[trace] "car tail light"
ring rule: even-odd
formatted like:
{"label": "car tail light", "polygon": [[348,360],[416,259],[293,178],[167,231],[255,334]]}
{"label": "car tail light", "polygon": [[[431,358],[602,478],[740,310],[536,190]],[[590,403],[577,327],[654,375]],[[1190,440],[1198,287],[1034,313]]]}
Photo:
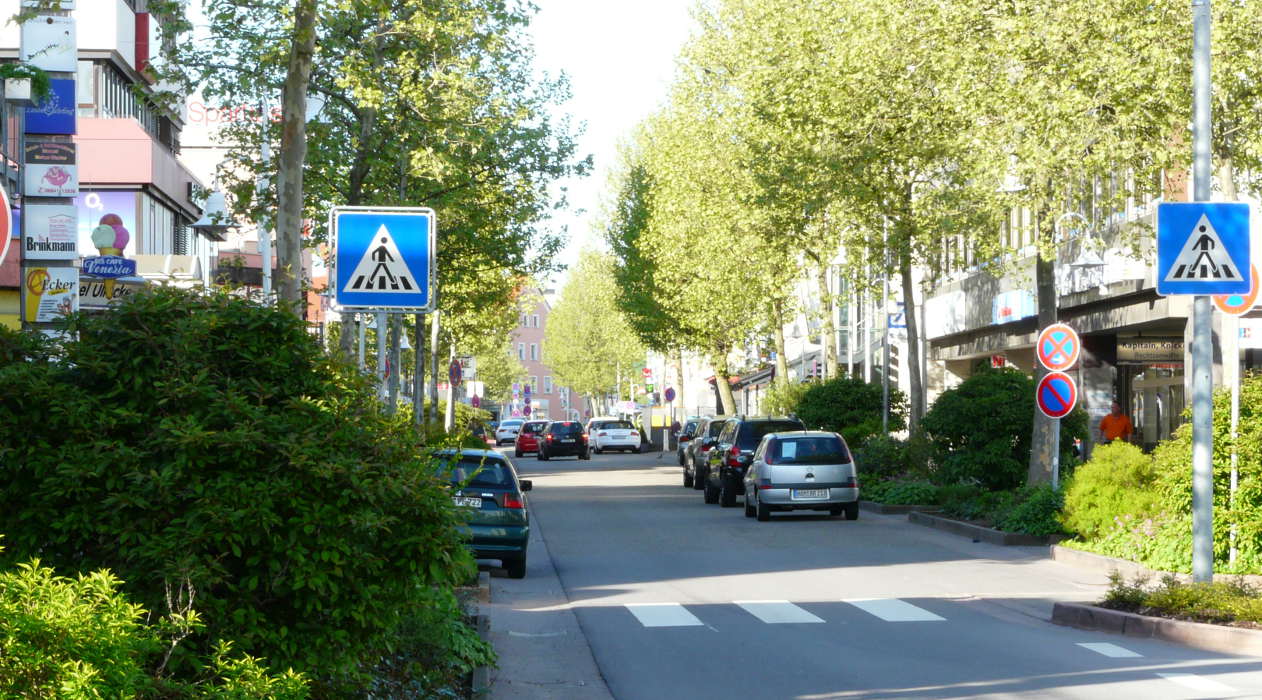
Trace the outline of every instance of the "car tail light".
{"label": "car tail light", "polygon": [[758,480],[758,490],[768,490],[773,488],[772,484],[770,479],[763,478]]}
{"label": "car tail light", "polygon": [[847,480],[842,482],[841,485],[842,488],[858,488],[858,481],[856,477],[851,477]]}
{"label": "car tail light", "polygon": [[588,441],[588,437],[585,433],[580,435],[582,441],[585,443]]}
{"label": "car tail light", "polygon": [[711,448],[713,446],[707,445],[702,445],[700,449],[704,454],[704,452],[708,452]]}
{"label": "car tail light", "polygon": [[735,467],[741,466],[740,458],[741,452],[740,448],[734,445],[729,451],[727,460],[728,466]]}
{"label": "car tail light", "polygon": [[598,433],[598,436],[605,437],[603,436],[607,436],[607,433],[603,431],[602,431]]}
{"label": "car tail light", "polygon": [[512,493],[503,495],[502,507],[506,509],[525,509],[525,504],[521,497]]}
{"label": "car tail light", "polygon": [[548,434],[546,437],[547,441],[549,442],[553,441],[554,437],[552,434]]}

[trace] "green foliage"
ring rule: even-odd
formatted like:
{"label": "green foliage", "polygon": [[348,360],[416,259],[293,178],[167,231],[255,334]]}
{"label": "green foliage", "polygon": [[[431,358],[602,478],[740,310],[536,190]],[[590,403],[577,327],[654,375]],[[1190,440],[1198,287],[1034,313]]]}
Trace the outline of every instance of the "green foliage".
{"label": "green foliage", "polygon": [[[1014,368],[986,369],[975,373],[959,385],[943,393],[928,411],[921,427],[937,446],[935,479],[940,483],[973,481],[990,490],[1013,489],[1023,484],[1027,474],[1026,464],[1030,454],[1031,416],[1034,409],[1034,381]],[[1062,465],[1071,465],[1073,438],[1086,435],[1086,415],[1079,411],[1061,420]]]}
{"label": "green foliage", "polygon": [[494,664],[496,657],[489,644],[480,639],[469,620],[465,620],[460,604],[451,592],[430,589],[421,603],[401,616],[395,646],[381,661],[375,672],[371,694],[373,698],[396,699],[442,696],[445,689],[457,687],[474,668]]}
{"label": "green foliage", "polygon": [[[868,438],[881,432],[883,398],[881,384],[870,384],[851,377],[840,377],[818,384],[812,384],[799,401],[797,415],[808,428],[818,428],[841,433],[849,445],[863,445]],[[889,399],[890,405],[889,427],[892,432],[906,428],[906,396],[891,386]]]}
{"label": "green foliage", "polygon": [[14,570],[0,571],[0,670],[0,697],[129,698],[157,694],[169,698],[300,700],[309,696],[305,678],[291,671],[273,675],[260,660],[244,655],[232,655],[230,643],[219,643],[193,680],[179,683],[163,677],[153,669],[161,664],[165,650],[179,642],[168,634],[173,627],[202,627],[196,614],[189,614],[175,625],[169,617],[151,625],[145,623],[146,610],[130,602],[119,589],[121,582],[106,570],[66,578],[35,561],[19,563]]}
{"label": "green foliage", "polygon": [[893,486],[885,489],[884,498],[879,502],[890,505],[931,505],[936,503],[938,487],[926,481],[903,481],[893,482]]}
{"label": "green foliage", "polygon": [[399,612],[417,606],[428,587],[446,588],[466,579],[474,565],[460,537],[461,517],[452,504],[446,484],[438,481],[406,416],[384,416],[368,378],[322,352],[300,319],[229,295],[156,287],[136,295],[113,311],[76,318],[71,325],[79,340],[67,344],[64,363],[10,363],[0,369],[0,516],[18,558],[36,555],[62,571],[83,572],[107,568],[119,573],[129,594],[148,610],[177,612],[189,603],[204,617],[206,629],[177,648],[169,668],[180,679],[195,671],[194,655],[209,653],[212,639],[231,639],[239,650],[309,674],[324,694],[347,695],[364,686],[368,671],[392,645]]}
{"label": "green foliage", "polygon": [[1003,512],[997,513],[995,519],[996,527],[1003,531],[1040,536],[1059,534],[1063,532],[1059,517],[1063,502],[1063,493],[1052,489],[1047,483],[1022,488],[1017,494],[1011,507]]}
{"label": "green foliage", "polygon": [[772,386],[763,397],[761,405],[765,413],[772,415],[783,415],[796,414],[801,400],[810,389],[812,384],[805,382],[774,382]]}
{"label": "green foliage", "polygon": [[1162,501],[1155,488],[1157,474],[1153,459],[1135,446],[1120,442],[1096,447],[1090,460],[1076,469],[1066,488],[1065,505],[1062,521],[1066,529],[1086,539],[1098,538],[1113,528],[1117,518],[1128,516],[1142,518],[1162,511]]}
{"label": "green foliage", "polygon": [[1183,583],[1173,576],[1164,576],[1160,584],[1149,587],[1146,577],[1137,577],[1129,583],[1116,571],[1110,575],[1110,588],[1100,605],[1105,607],[1137,613],[1220,624],[1244,623],[1254,625],[1262,623],[1262,591],[1242,579],[1199,583]]}

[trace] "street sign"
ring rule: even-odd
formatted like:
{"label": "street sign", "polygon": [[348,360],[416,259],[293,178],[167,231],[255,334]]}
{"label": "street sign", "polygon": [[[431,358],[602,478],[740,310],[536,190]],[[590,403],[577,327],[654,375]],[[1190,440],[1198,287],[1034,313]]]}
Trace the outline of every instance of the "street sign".
{"label": "street sign", "polygon": [[470,400],[471,406],[474,408],[480,408],[481,400],[478,395],[473,395]]}
{"label": "street sign", "polygon": [[896,310],[888,314],[888,325],[890,329],[906,329],[905,303],[896,301],[895,306]]}
{"label": "street sign", "polygon": [[645,379],[650,379],[653,375],[652,369],[648,367],[642,368],[642,374]]}
{"label": "street sign", "polygon": [[1189,203],[1162,203],[1157,208],[1157,292],[1163,295],[1215,295],[1248,294],[1251,282],[1245,273],[1251,266],[1250,252],[1249,205],[1238,203],[1193,202]]}
{"label": "street sign", "polygon": [[1040,333],[1035,346],[1037,356],[1040,363],[1048,370],[1056,372],[1070,368],[1077,362],[1081,349],[1079,335],[1069,326],[1062,323],[1056,323],[1046,328]]}
{"label": "street sign", "polygon": [[1039,382],[1036,389],[1036,401],[1040,410],[1050,418],[1059,419],[1070,413],[1076,404],[1077,398],[1077,389],[1076,384],[1072,378],[1062,372],[1049,372]]}
{"label": "street sign", "polygon": [[664,395],[666,402],[673,402],[676,396],[676,392],[673,388],[667,387],[664,392]]}
{"label": "street sign", "polygon": [[427,314],[435,308],[434,293],[436,225],[434,212],[428,208],[406,207],[335,207],[330,214],[330,228],[333,250],[333,308],[337,311],[383,311]]}
{"label": "street sign", "polygon": [[459,386],[461,383],[463,375],[463,370],[459,360],[453,360],[449,366],[449,379],[452,386]]}
{"label": "street sign", "polygon": [[1215,306],[1225,314],[1237,316],[1243,315],[1252,309],[1257,299],[1259,288],[1259,276],[1256,266],[1251,265],[1251,289],[1247,294],[1216,295],[1212,297]]}

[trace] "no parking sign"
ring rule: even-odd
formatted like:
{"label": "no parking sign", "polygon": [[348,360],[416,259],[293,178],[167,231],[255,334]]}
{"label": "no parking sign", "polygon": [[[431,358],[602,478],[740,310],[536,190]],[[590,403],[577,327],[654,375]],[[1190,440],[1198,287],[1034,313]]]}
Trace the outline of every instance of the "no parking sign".
{"label": "no parking sign", "polygon": [[1063,372],[1050,372],[1039,381],[1036,390],[1036,402],[1040,410],[1051,419],[1059,419],[1069,414],[1077,403],[1077,387],[1073,379]]}

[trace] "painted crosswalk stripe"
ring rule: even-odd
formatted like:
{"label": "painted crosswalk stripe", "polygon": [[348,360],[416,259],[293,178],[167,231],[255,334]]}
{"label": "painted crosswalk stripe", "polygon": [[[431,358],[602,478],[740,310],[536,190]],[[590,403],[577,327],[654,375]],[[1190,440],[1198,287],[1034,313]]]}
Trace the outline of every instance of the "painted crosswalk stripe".
{"label": "painted crosswalk stripe", "polygon": [[1193,674],[1175,673],[1158,673],[1159,676],[1190,689],[1205,692],[1213,692],[1222,693],[1235,692],[1234,688],[1216,681]]}
{"label": "painted crosswalk stripe", "polygon": [[625,607],[646,627],[702,626],[703,624],[699,619],[678,603],[657,603],[653,604],[626,604]]}
{"label": "painted crosswalk stripe", "polygon": [[883,620],[893,622],[930,621],[945,621],[940,616],[899,599],[848,599],[844,601],[869,613]]}
{"label": "painted crosswalk stripe", "polygon": [[1109,643],[1077,643],[1077,645],[1110,658],[1140,658],[1142,655],[1120,646]]}
{"label": "painted crosswalk stripe", "polygon": [[774,624],[803,623],[823,623],[824,620],[794,604],[783,600],[768,600],[764,601],[733,601],[739,606],[765,623]]}

